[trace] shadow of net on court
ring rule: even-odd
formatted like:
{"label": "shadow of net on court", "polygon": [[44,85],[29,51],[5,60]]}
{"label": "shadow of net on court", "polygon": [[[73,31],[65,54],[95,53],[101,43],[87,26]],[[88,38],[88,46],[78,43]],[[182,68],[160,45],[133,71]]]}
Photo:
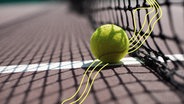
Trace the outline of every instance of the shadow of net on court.
{"label": "shadow of net on court", "polygon": [[[161,5],[165,11],[163,19],[157,24],[156,28],[149,39],[139,50],[130,55],[136,57],[144,62],[142,66],[138,65],[126,66],[119,67],[102,70],[96,80],[88,97],[85,102],[87,104],[106,104],[108,103],[143,104],[148,102],[153,103],[184,103],[183,94],[178,90],[176,88],[182,89],[183,77],[179,74],[183,72],[183,63],[179,61],[166,62],[167,58],[164,54],[183,54],[183,40],[182,36],[183,30],[179,28],[183,28],[182,22],[177,22],[178,28],[176,28],[175,23],[176,21],[173,16],[181,17],[181,21],[183,21],[183,8],[183,1],[177,1],[173,3],[166,1],[161,1]],[[40,16],[26,20],[15,25],[7,26],[0,31],[2,37],[0,42],[3,49],[0,56],[1,60],[0,61],[1,66],[17,65],[14,70],[22,65],[28,65],[23,69],[27,70],[32,64],[36,64],[35,69],[40,69],[42,63],[49,63],[71,61],[82,61],[94,59],[89,48],[89,39],[93,31],[85,18],[80,16],[77,14],[69,12],[66,8],[61,8],[62,6],[57,4],[49,11]],[[77,89],[80,83],[82,77],[85,70],[81,68],[71,68],[71,70],[54,70],[50,69],[49,65],[46,65],[48,70],[42,71],[11,73],[0,73],[0,103],[5,104],[31,104],[57,104],[63,100],[70,97]],[[133,34],[133,26],[131,18],[131,13],[133,8],[145,5],[145,1],[138,0],[133,3],[132,0],[125,2],[125,0],[104,0],[94,1],[90,0],[88,1],[84,1],[79,5],[78,10],[85,8],[85,10],[78,13],[84,13],[91,21],[92,26],[95,28],[106,23],[113,23],[121,26],[126,30],[127,30],[130,36]],[[157,57],[161,57],[165,60],[164,64],[158,61]],[[182,12],[181,14],[177,13],[173,14],[172,10],[175,10],[175,7],[179,8],[176,12]],[[139,11],[138,14],[142,14],[141,12],[145,13],[148,11]],[[76,98],[79,97],[82,92],[80,92]],[[83,88],[86,84],[86,81],[84,81]],[[83,8],[79,6],[85,5]],[[4,70],[8,70],[5,67]],[[171,84],[175,86],[174,88]]]}

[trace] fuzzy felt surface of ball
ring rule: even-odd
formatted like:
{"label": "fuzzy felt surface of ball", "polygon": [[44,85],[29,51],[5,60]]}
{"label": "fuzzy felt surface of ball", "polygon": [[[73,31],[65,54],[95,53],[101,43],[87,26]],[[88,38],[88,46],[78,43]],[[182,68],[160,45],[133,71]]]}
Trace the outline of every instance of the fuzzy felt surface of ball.
{"label": "fuzzy felt surface of ball", "polygon": [[127,35],[125,31],[120,27],[116,25],[112,24],[105,24],[96,29],[94,33],[92,35],[90,41],[90,49],[92,53],[95,57],[96,58],[100,60],[105,63],[116,63],[118,62],[124,57],[128,54],[129,44],[129,40]]}

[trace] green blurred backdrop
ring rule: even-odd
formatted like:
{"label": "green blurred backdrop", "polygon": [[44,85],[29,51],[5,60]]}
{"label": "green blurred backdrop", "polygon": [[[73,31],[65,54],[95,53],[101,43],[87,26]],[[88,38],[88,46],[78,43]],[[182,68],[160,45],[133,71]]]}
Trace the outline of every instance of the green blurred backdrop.
{"label": "green blurred backdrop", "polygon": [[61,0],[0,0],[0,3],[12,3],[25,2],[35,2],[48,1],[63,1]]}

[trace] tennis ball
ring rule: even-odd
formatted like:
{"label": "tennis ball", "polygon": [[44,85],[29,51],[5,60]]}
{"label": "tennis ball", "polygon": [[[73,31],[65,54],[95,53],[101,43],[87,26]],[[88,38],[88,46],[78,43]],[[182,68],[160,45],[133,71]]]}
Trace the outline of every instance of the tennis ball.
{"label": "tennis ball", "polygon": [[95,57],[96,58],[100,60],[105,63],[116,63],[118,62],[124,57],[128,54],[129,44],[129,40],[127,35],[125,31],[120,27],[113,24],[105,24],[96,29],[94,33],[92,35],[90,41],[90,49],[92,53]]}

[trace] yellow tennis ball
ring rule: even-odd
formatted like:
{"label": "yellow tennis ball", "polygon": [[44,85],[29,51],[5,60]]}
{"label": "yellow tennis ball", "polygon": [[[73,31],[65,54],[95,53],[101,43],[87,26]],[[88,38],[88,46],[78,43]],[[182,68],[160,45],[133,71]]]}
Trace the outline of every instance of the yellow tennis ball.
{"label": "yellow tennis ball", "polygon": [[124,57],[128,54],[129,45],[129,41],[128,37],[126,33],[121,27],[111,24],[105,24],[96,29],[94,33],[92,35],[90,41],[90,48],[92,53],[95,57],[96,58],[100,60],[105,63],[116,63],[118,62]]}

